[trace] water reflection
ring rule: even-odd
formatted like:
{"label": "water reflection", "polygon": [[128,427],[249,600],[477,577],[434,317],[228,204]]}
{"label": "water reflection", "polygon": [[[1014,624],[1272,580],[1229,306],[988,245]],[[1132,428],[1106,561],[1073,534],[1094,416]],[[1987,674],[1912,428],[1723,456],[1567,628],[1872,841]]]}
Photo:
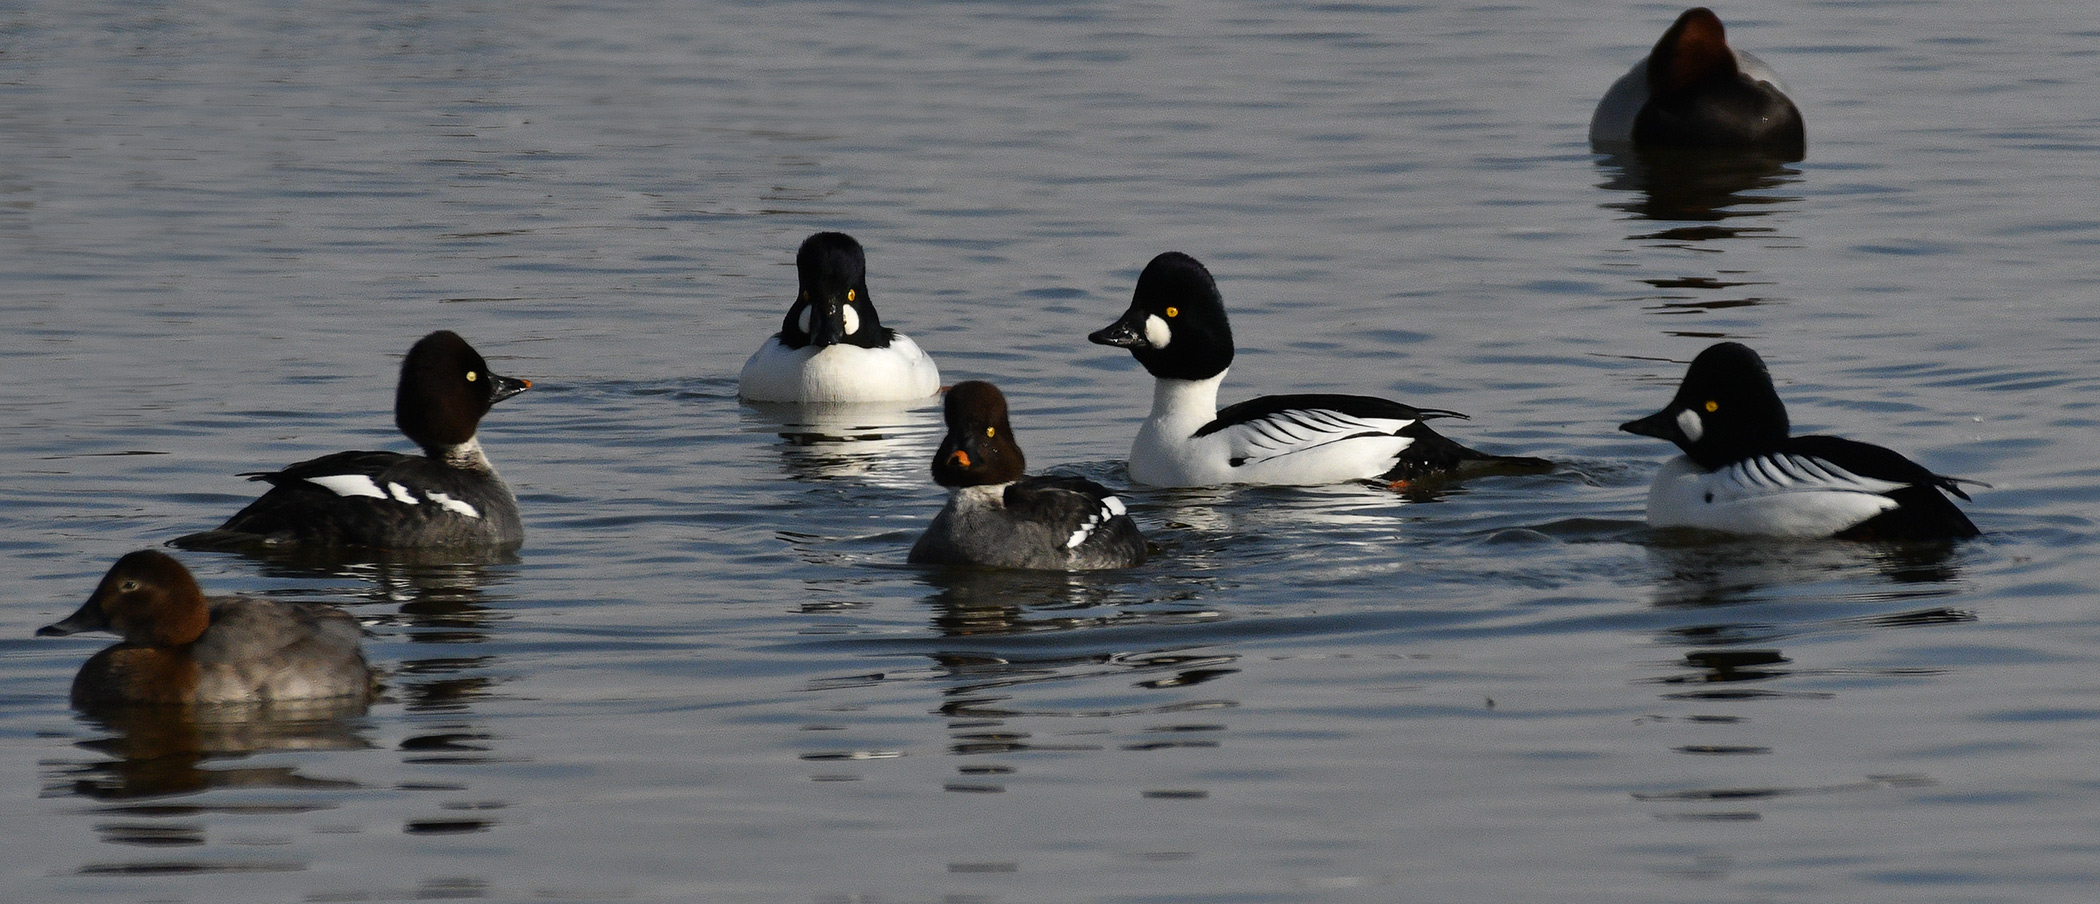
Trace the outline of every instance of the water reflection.
{"label": "water reflection", "polygon": [[747,432],[777,434],[784,473],[799,480],[861,479],[876,485],[898,488],[918,488],[928,483],[927,469],[944,427],[936,397],[914,402],[807,405],[743,402],[744,428]]}
{"label": "water reflection", "polygon": [[355,782],[307,777],[293,764],[238,768],[211,767],[212,761],[236,759],[252,753],[280,750],[335,750],[371,748],[368,724],[361,720],[369,705],[361,699],[336,699],[264,706],[225,705],[194,707],[144,706],[94,707],[83,712],[83,719],[108,734],[76,744],[112,758],[84,763],[47,763],[46,794],[70,794],[100,800],[130,800],[213,790],[270,788],[298,790],[355,788]]}
{"label": "water reflection", "polygon": [[[1711,771],[1688,781],[1691,787],[1634,791],[1635,800],[1665,805],[1656,818],[1689,821],[1751,821],[1763,818],[1758,802],[1781,798],[1930,785],[1931,778],[1906,774],[1870,774],[1853,781],[1808,785],[1778,783],[1746,760],[1786,754],[1770,741],[1789,733],[1762,725],[1739,709],[1743,704],[1779,700],[1813,703],[1837,699],[1832,680],[1900,679],[1941,674],[1944,668],[1929,662],[1893,667],[1837,667],[1803,664],[1781,646],[1787,639],[1826,633],[1938,626],[1973,621],[1975,614],[1939,604],[1889,611],[1889,607],[1954,594],[1960,574],[1952,545],[1846,543],[1755,538],[1716,538],[1713,534],[1655,531],[1649,549],[1661,576],[1653,600],[1659,609],[1735,616],[1676,624],[1657,633],[1663,645],[1689,648],[1650,683],[1663,687],[1659,699],[1692,711],[1653,715],[1644,721],[1664,727],[1671,753],[1711,761]],[[1803,688],[1802,680],[1824,682]]]}
{"label": "water reflection", "polygon": [[942,568],[923,571],[922,581],[934,590],[927,599],[934,607],[932,626],[939,637],[963,637],[1130,625],[1178,625],[1219,620],[1223,614],[1209,607],[1176,605],[1135,605],[1124,578],[1096,573],[1046,572],[966,568]]}
{"label": "water reflection", "polygon": [[[1802,595],[1802,588],[1827,582],[1845,588],[1844,597],[1884,600],[1943,596],[1954,592],[1960,573],[1950,544],[1884,544],[1746,537],[1721,537],[1701,532],[1656,531],[1647,550],[1661,577],[1655,589],[1653,603],[1658,607],[1689,608],[1728,606]],[[1861,591],[1857,578],[1873,576],[1894,586]]]}
{"label": "water reflection", "polygon": [[1799,181],[1802,175],[1784,160],[1759,154],[1677,150],[1643,150],[1598,156],[1597,163],[1605,174],[1602,189],[1632,193],[1632,198],[1608,201],[1602,206],[1631,214],[1632,219],[1692,223],[1628,237],[1637,240],[1686,243],[1771,233],[1772,229],[1727,221],[1766,216],[1772,206],[1798,202],[1799,195],[1770,193],[1775,189]]}

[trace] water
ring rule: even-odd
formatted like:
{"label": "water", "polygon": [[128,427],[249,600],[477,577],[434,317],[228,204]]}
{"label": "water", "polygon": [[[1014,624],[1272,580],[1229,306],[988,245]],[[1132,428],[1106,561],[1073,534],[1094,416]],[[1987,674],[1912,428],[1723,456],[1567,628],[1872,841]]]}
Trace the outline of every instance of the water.
{"label": "water", "polygon": [[[2094,542],[2094,155],[2090,11],[2072,3],[1777,4],[1721,11],[1735,40],[1779,68],[1809,120],[1809,158],[1678,190],[1582,144],[1591,103],[1665,28],[1677,7],[1109,4],[352,4],[294,9],[232,1],[212,5],[18,4],[0,9],[1,412],[0,561],[15,600],[0,631],[0,816],[9,831],[0,871],[23,900],[1390,901],[2074,901],[2099,877]],[[862,239],[882,312],[961,378],[1002,384],[1031,463],[1117,482],[1150,387],[1126,354],[1083,342],[1124,308],[1138,268],[1159,250],[1188,250],[1217,272],[1243,345],[1224,400],[1295,389],[1377,393],[1474,414],[1449,432],[1482,448],[1556,458],[1564,469],[1405,496],[1361,487],[1132,492],[1159,555],[1129,574],[944,576],[901,564],[941,497],[923,470],[939,430],[931,406],[809,428],[734,402],[734,375],[790,299],[794,245],[827,227]],[[254,492],[234,474],[345,448],[403,448],[388,415],[398,355],[432,328],[455,328],[534,391],[498,406],[482,439],[525,505],[529,542],[514,559],[335,564],[184,554],[208,589],[337,602],[365,620],[390,696],[363,714],[286,724],[102,723],[67,710],[66,681],[98,641],[30,638],[75,607],[119,554],[216,524]],[[1644,484],[1669,449],[1612,427],[1661,406],[1691,355],[1722,336],[1764,351],[1800,429],[1846,432],[1993,485],[1966,508],[1987,536],[1942,556],[1833,544],[1671,542],[1641,529]]]}

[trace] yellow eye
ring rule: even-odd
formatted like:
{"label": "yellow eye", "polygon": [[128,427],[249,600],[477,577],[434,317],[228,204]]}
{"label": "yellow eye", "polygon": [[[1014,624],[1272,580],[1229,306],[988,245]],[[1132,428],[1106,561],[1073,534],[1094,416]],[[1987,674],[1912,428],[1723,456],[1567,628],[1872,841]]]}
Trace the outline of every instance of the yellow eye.
{"label": "yellow eye", "polygon": [[855,301],[857,296],[857,291],[850,288],[846,294],[846,299],[849,303]]}
{"label": "yellow eye", "polygon": [[1178,316],[1178,308],[1170,306],[1165,309],[1165,313],[1167,317],[1172,318]]}
{"label": "yellow eye", "polygon": [[1704,410],[1709,413],[1716,412],[1719,406],[1716,401],[1710,400],[1704,403]]}
{"label": "yellow eye", "polygon": [[475,382],[478,378],[478,373],[474,371],[470,371],[465,374],[465,379],[469,382]]}
{"label": "yellow eye", "polygon": [[984,434],[988,437],[994,436],[996,432],[996,428],[991,427],[987,427]]}

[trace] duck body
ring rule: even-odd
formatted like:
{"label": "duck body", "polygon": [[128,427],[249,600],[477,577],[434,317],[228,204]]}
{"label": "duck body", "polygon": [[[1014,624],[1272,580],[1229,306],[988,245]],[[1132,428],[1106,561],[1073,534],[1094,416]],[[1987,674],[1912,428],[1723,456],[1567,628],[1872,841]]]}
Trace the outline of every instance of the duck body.
{"label": "duck body", "polygon": [[1651,526],[1692,528],[1765,536],[1905,541],[1941,541],[1977,536],[1978,530],[1946,494],[1968,499],[1955,479],[1935,473],[1890,449],[1834,436],[1790,436],[1785,411],[1760,357],[1740,343],[1720,343],[1704,351],[1693,363],[1671,404],[1655,414],[1624,424],[1621,430],[1672,441],[1685,453],[1665,463],[1650,488],[1646,512]]}
{"label": "duck body", "polygon": [[149,550],[128,554],[113,567],[84,606],[66,619],[38,630],[38,636],[62,636],[101,629],[118,634],[124,640],[93,655],[77,673],[71,689],[71,702],[80,707],[116,704],[183,705],[267,704],[339,698],[367,698],[375,691],[375,676],[361,653],[361,628],[350,614],[329,606],[244,597],[206,598],[186,569],[164,553]]}
{"label": "duck body", "polygon": [[933,360],[910,337],[882,325],[867,288],[864,251],[857,241],[843,233],[821,232],[807,238],[797,253],[799,294],[785,316],[781,330],[766,340],[744,365],[739,382],[739,396],[749,401],[821,404],[912,401],[933,395],[939,389],[939,370]]}
{"label": "duck body", "polygon": [[1787,160],[1799,160],[1805,153],[1805,130],[1801,115],[1775,71],[1755,55],[1729,47],[1721,21],[1710,10],[1696,7],[1682,14],[1649,54],[1610,87],[1592,115],[1589,134],[1593,146],[1604,151],[1621,147],[1749,150],[1766,152]]}
{"label": "duck body", "polygon": [[294,464],[278,471],[244,474],[272,488],[216,529],[179,538],[172,545],[188,548],[222,549],[252,546],[372,547],[397,549],[465,546],[510,549],[523,544],[524,530],[514,494],[489,462],[476,436],[479,422],[493,404],[530,388],[531,382],[491,373],[484,359],[456,334],[439,330],[415,344],[405,360],[396,399],[396,422],[404,434],[424,448],[422,456],[385,451],[341,452]]}
{"label": "duck body", "polygon": [[891,332],[886,346],[871,348],[847,344],[788,346],[780,335],[768,338],[746,362],[740,377],[740,396],[751,401],[818,404],[915,401],[932,395],[939,389],[939,367],[914,341],[900,333]]}
{"label": "duck body", "polygon": [[1132,481],[1155,486],[1207,486],[1231,484],[1322,485],[1358,480],[1414,480],[1500,466],[1525,470],[1551,468],[1551,463],[1535,458],[1497,456],[1472,450],[1439,434],[1425,422],[1437,418],[1465,418],[1456,411],[1417,408],[1382,398],[1335,394],[1290,394],[1261,397],[1218,409],[1217,396],[1235,353],[1229,322],[1214,280],[1200,262],[1185,254],[1170,251],[1155,258],[1140,275],[1131,307],[1118,321],[1088,337],[1095,343],[1128,349],[1155,379],[1153,404],[1133,443],[1129,466]]}
{"label": "duck body", "polygon": [[1004,397],[989,383],[969,380],[950,389],[945,405],[948,430],[932,466],[936,482],[950,488],[950,500],[910,550],[906,561],[915,564],[1046,570],[1093,570],[1132,567],[1146,561],[1146,541],[1119,497],[1105,487],[1084,478],[1061,476],[1024,477],[1025,461],[1011,434]]}

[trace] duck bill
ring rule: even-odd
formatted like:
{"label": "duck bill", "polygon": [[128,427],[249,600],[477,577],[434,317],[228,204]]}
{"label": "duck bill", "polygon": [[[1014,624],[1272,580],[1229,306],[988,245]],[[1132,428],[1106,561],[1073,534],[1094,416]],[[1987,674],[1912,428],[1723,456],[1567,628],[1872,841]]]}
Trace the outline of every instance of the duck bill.
{"label": "duck bill", "polygon": [[1145,313],[1137,307],[1133,307],[1118,320],[1107,327],[1089,335],[1089,341],[1098,344],[1129,349],[1143,347],[1149,344],[1145,337]]}
{"label": "duck bill", "polygon": [[533,385],[530,379],[514,378],[491,374],[494,381],[494,388],[490,402],[492,404],[509,398],[530,389]]}
{"label": "duck bill", "polygon": [[41,627],[35,633],[38,637],[65,636],[91,631],[107,629],[108,623],[102,608],[92,599],[79,609],[62,621]]}
{"label": "duck bill", "polygon": [[952,487],[969,485],[973,467],[983,461],[979,446],[970,435],[958,436],[952,433],[944,439],[935,456],[932,472],[937,484]]}
{"label": "duck bill", "polygon": [[1686,441],[1681,429],[1670,409],[1665,409],[1654,414],[1622,424],[1619,429],[1626,432],[1660,439],[1681,445]]}
{"label": "duck bill", "polygon": [[847,333],[844,306],[831,302],[820,302],[815,305],[815,314],[810,325],[809,346],[821,348],[839,344],[845,340]]}

